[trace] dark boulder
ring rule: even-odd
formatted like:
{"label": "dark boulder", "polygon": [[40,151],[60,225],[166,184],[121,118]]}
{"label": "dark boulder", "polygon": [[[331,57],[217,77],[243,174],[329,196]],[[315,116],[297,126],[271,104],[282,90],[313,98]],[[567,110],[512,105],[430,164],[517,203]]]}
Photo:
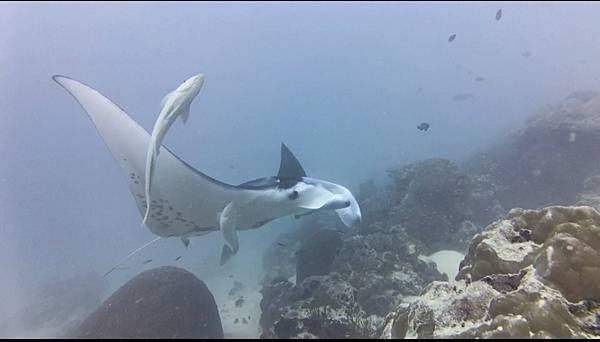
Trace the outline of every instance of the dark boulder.
{"label": "dark boulder", "polygon": [[165,338],[204,338],[222,338],[223,334],[221,322],[215,301],[211,293],[205,284],[192,273],[177,267],[165,266],[143,272],[125,284],[114,293],[92,314],[79,327],[79,336],[83,338],[140,338],[144,337]]}

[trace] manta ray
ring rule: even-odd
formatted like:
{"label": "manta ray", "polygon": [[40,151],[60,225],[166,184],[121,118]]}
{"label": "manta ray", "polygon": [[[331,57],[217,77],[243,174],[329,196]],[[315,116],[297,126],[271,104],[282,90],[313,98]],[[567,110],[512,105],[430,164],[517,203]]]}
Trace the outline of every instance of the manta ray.
{"label": "manta ray", "polygon": [[151,185],[153,177],[153,173],[160,150],[159,148],[166,133],[176,119],[180,116],[185,125],[189,116],[191,102],[198,94],[203,84],[204,77],[201,73],[186,80],[177,88],[165,96],[161,102],[161,110],[154,126],[147,151],[145,174],[145,190],[146,210],[141,224],[146,224],[150,210],[150,202]]}
{"label": "manta ray", "polygon": [[[177,237],[187,246],[191,237],[200,236],[220,230],[225,241],[219,262],[223,264],[239,250],[237,231],[259,228],[276,219],[290,215],[302,215],[321,210],[335,210],[342,222],[349,228],[361,221],[361,213],[357,201],[348,189],[335,183],[308,177],[300,163],[286,145],[282,143],[278,175],[251,180],[238,185],[231,185],[211,177],[194,168],[176,155],[165,146],[161,144],[154,172],[152,188],[153,198],[150,203],[150,211],[146,226],[157,238],[132,253],[128,257],[160,238]],[[127,177],[129,189],[134,198],[140,215],[144,214],[146,206],[144,176],[146,153],[150,139],[148,132],[134,121],[126,112],[96,90],[80,82],[65,76],[56,75],[52,78],[76,99],[91,119],[115,160]]]}

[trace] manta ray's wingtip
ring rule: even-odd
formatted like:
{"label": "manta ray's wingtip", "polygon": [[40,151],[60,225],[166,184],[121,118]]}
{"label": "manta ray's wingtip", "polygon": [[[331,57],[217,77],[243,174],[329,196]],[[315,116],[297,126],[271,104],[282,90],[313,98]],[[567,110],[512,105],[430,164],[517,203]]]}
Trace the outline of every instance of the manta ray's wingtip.
{"label": "manta ray's wingtip", "polygon": [[58,83],[60,83],[59,80],[60,79],[62,78],[67,79],[71,79],[70,77],[58,74],[55,74],[51,76],[52,80],[53,80]]}

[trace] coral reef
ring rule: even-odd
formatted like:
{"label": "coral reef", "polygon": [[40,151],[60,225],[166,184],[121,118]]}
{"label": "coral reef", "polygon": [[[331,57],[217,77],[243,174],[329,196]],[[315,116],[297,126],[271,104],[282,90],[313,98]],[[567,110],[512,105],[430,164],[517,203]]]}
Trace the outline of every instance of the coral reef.
{"label": "coral reef", "polygon": [[556,206],[537,210],[512,209],[505,219],[497,221],[489,226],[472,240],[468,253],[461,265],[456,282],[434,282],[427,287],[416,301],[399,309],[388,316],[382,337],[401,338],[407,337],[462,338],[546,338],[573,337],[586,338],[599,336],[600,294],[600,213],[590,207],[569,207]]}
{"label": "coral reef", "polygon": [[494,192],[493,197],[505,208],[523,207],[536,208],[551,205],[570,205],[576,202],[578,194],[585,190],[584,180],[600,171],[600,97],[596,92],[580,91],[570,95],[554,106],[549,107],[532,116],[527,120],[526,127],[511,134],[503,141],[474,155],[465,165],[468,173],[488,178],[490,182],[489,190]]}
{"label": "coral reef", "polygon": [[388,174],[392,181],[392,190],[389,197],[392,207],[388,217],[388,225],[400,224],[413,236],[434,249],[444,249],[456,247],[445,245],[445,242],[457,240],[452,236],[457,233],[463,222],[471,218],[471,211],[467,204],[470,194],[470,180],[466,175],[460,172],[455,164],[445,159],[431,159],[410,164],[400,169],[388,169]]}
{"label": "coral reef", "polygon": [[[424,245],[410,237],[402,227],[396,226],[388,228],[377,226],[365,229],[365,233],[349,233],[341,237],[343,243],[335,254],[330,272],[322,275],[312,275],[305,278],[299,277],[297,284],[293,284],[283,277],[273,279],[262,288],[263,298],[261,302],[262,315],[260,324],[263,330],[263,337],[274,338],[307,337],[375,337],[382,326],[384,316],[406,298],[419,294],[423,287],[433,280],[448,279],[437,271],[434,264],[423,262],[419,257]],[[323,257],[318,253],[307,253],[304,258],[299,258],[297,262],[307,262],[305,258],[314,260],[311,264],[319,264]],[[330,230],[328,234],[338,234]],[[310,244],[310,238],[304,242]]]}
{"label": "coral reef", "polygon": [[180,338],[199,337],[222,338],[223,334],[220,317],[213,296],[205,284],[191,273],[180,268],[169,266],[164,266],[143,272],[132,279],[114,293],[92,314],[83,322],[79,328],[78,336],[85,338],[139,338],[143,337],[164,338]]}
{"label": "coral reef", "polygon": [[342,240],[338,231],[324,229],[316,232],[308,239],[304,242],[297,252],[296,273],[296,281],[301,282],[306,278],[313,275],[325,275],[329,273],[338,250],[342,244]]}

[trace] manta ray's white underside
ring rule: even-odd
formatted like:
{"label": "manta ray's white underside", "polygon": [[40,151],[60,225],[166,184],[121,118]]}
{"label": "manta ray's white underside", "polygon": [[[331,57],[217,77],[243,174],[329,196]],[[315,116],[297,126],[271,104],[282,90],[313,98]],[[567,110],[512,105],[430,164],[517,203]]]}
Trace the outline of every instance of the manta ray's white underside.
{"label": "manta ray's white underside", "polygon": [[[156,166],[152,191],[151,211],[146,225],[155,234],[163,237],[174,236],[187,236],[202,235],[219,229],[219,213],[230,202],[253,190],[245,190],[220,182],[200,173],[180,159],[162,145]],[[128,176],[128,184],[141,215],[145,213],[144,175],[146,156],[150,135],[115,104],[95,90],[75,80],[61,76],[55,76],[54,80],[67,90],[80,104],[89,115],[116,161]],[[249,227],[238,227],[242,229]]]}
{"label": "manta ray's white underside", "polygon": [[[305,213],[312,210],[327,209],[334,209],[346,225],[350,226],[360,221],[360,210],[356,201],[350,192],[340,185],[311,178],[304,178],[291,188],[282,190],[278,188],[268,187],[233,186],[214,179],[198,171],[180,159],[164,146],[160,146],[160,150],[153,177],[150,213],[146,225],[153,233],[161,237],[180,237],[184,239],[193,236],[202,235],[221,229],[228,244],[237,244],[237,236],[228,237],[237,230],[257,228],[274,219],[288,215]],[[145,213],[145,176],[146,152],[148,147],[150,135],[113,102],[92,88],[72,79],[62,76],[56,76],[52,78],[73,96],[88,114],[117,162],[128,177],[128,184],[141,216]]]}

